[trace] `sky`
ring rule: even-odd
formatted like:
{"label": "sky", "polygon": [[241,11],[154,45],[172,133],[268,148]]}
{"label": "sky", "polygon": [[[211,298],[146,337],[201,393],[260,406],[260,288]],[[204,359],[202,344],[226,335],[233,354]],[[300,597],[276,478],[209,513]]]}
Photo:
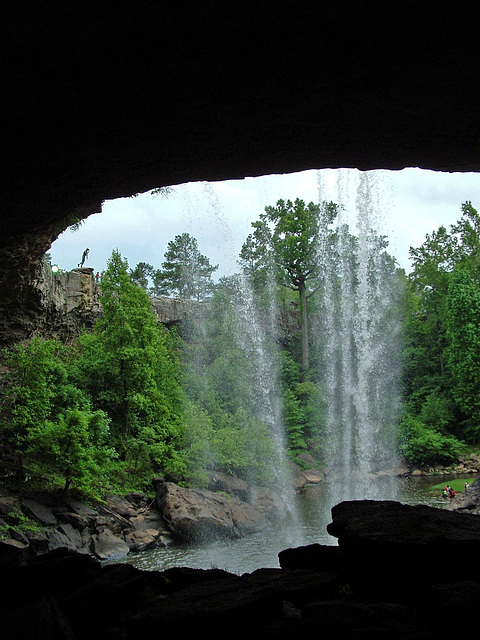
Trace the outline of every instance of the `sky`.
{"label": "sky", "polygon": [[[411,168],[400,171],[373,171],[363,173],[355,169],[325,170],[255,177],[211,183],[201,182],[174,186],[168,196],[154,196],[150,193],[104,202],[102,212],[88,217],[78,231],[67,230],[60,235],[49,250],[52,264],[67,271],[77,267],[85,249],[90,248],[84,266],[100,272],[105,269],[112,250],[117,249],[132,269],[140,262],[147,262],[155,268],[161,268],[168,242],[185,232],[196,238],[200,252],[208,257],[212,265],[220,265],[214,276],[230,275],[238,270],[237,262],[239,251],[251,230],[251,223],[259,218],[266,206],[273,205],[280,199],[303,199],[306,203],[332,200],[343,205],[345,219],[354,231],[358,207],[371,211],[372,226],[388,238],[390,252],[407,273],[411,270],[409,247],[420,247],[426,236],[442,225],[448,228],[461,217],[461,203],[470,200],[476,209],[480,209],[480,173],[442,173]],[[358,196],[359,188],[369,185],[368,196]]]}

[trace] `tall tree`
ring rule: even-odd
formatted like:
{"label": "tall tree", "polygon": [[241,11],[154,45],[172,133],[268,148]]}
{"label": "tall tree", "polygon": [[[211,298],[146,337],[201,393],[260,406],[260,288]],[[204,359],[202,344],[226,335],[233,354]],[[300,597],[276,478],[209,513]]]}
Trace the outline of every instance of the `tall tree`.
{"label": "tall tree", "polygon": [[451,277],[447,301],[448,316],[447,323],[447,333],[450,343],[447,350],[448,362],[454,382],[453,394],[461,409],[467,417],[465,435],[469,441],[480,442],[480,287],[466,268],[457,267]]}
{"label": "tall tree", "polygon": [[187,233],[182,233],[168,243],[164,261],[161,269],[156,271],[153,277],[152,293],[156,295],[178,296],[183,299],[203,300],[213,292],[214,286],[212,274],[218,269],[218,265],[212,266],[208,258],[199,252],[197,240]]}
{"label": "tall tree", "polygon": [[153,276],[155,271],[153,266],[151,264],[143,262],[139,262],[134,269],[130,269],[130,277],[131,281],[139,286],[145,290],[147,290],[149,285],[149,281]]}
{"label": "tall tree", "polygon": [[[98,498],[108,482],[109,465],[116,453],[107,445],[109,438],[109,419],[103,411],[93,411],[90,399],[72,383],[70,376],[71,364],[77,356],[74,348],[62,345],[59,341],[35,338],[30,341],[16,345],[12,350],[4,352],[4,383],[2,391],[2,420],[0,424],[6,447],[17,456],[17,473],[22,482],[28,477],[33,485],[43,486],[47,483],[52,487],[62,481],[65,492],[72,486],[90,497]],[[102,474],[98,473],[102,464]]]}
{"label": "tall tree", "polygon": [[328,233],[328,227],[334,220],[338,212],[338,206],[332,202],[325,202],[321,205],[310,202],[307,206],[303,200],[298,199],[294,201],[280,199],[275,206],[267,206],[259,221],[251,223],[255,230],[247,239],[242,248],[241,255],[244,268],[259,279],[267,272],[270,259],[275,265],[279,283],[297,292],[299,296],[301,324],[302,364],[306,371],[309,367],[310,355],[307,301],[316,290],[316,281],[322,265],[318,259],[319,244],[322,233]]}
{"label": "tall tree", "polygon": [[478,301],[480,253],[480,216],[468,200],[461,205],[462,216],[448,231],[443,225],[427,236],[425,242],[418,248],[410,248],[413,269],[409,277],[410,293],[409,300],[410,310],[404,321],[406,344],[405,356],[407,415],[430,429],[472,440],[478,438],[477,410],[475,399],[477,376],[475,361],[477,347],[475,333],[479,328],[476,317]]}
{"label": "tall tree", "polygon": [[84,335],[81,340],[83,356],[80,364],[85,382],[97,406],[105,410],[111,418],[112,438],[123,462],[130,485],[142,478],[148,480],[152,474],[162,469],[173,470],[181,464],[177,449],[180,426],[180,402],[177,363],[170,347],[168,335],[157,322],[147,293],[131,282],[128,272],[128,263],[114,250],[101,282],[104,317],[96,324],[93,335]]}

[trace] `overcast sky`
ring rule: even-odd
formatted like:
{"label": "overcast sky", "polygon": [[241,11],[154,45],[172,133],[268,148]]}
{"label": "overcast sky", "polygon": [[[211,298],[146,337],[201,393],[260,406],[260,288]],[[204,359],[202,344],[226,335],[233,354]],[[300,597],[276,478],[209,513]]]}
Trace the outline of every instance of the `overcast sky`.
{"label": "overcast sky", "polygon": [[[197,239],[200,251],[214,264],[219,264],[218,276],[231,274],[237,270],[236,263],[240,249],[251,229],[251,222],[256,221],[267,205],[275,205],[280,198],[293,200],[298,197],[305,201],[332,200],[343,204],[352,227],[355,219],[357,190],[362,172],[355,170],[338,170],[306,171],[294,174],[276,175],[211,183],[192,183],[176,186],[168,197],[141,194],[136,197],[105,202],[101,213],[90,216],[76,233],[67,229],[53,244],[50,250],[53,263],[66,270],[76,268],[86,247],[90,250],[85,266],[100,272],[104,269],[113,249],[118,249],[132,269],[140,261],[152,264],[156,269],[161,267],[168,242],[185,231]],[[389,238],[390,251],[406,271],[410,271],[409,248],[421,246],[426,236],[443,224],[448,228],[461,217],[460,205],[469,199],[475,208],[480,208],[480,175],[475,173],[443,173],[414,169],[394,172],[385,170],[368,172],[370,188],[370,208],[378,230]]]}

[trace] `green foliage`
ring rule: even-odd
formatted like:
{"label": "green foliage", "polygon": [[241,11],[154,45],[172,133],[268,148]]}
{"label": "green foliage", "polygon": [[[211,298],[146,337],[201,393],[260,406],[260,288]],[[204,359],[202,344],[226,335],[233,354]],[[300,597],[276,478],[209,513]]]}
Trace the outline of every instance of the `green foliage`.
{"label": "green foliage", "polygon": [[2,522],[0,525],[0,540],[4,540],[12,537],[12,532],[15,531],[25,535],[32,533],[40,533],[45,532],[45,527],[43,527],[20,511],[14,511],[2,517]]}
{"label": "green foliage", "polygon": [[66,410],[65,415],[59,415],[56,421],[47,421],[30,430],[27,441],[27,455],[30,461],[29,470],[37,476],[50,476],[50,484],[56,487],[57,481],[63,483],[63,490],[67,491],[72,486],[86,496],[100,499],[109,485],[102,485],[102,473],[116,456],[115,451],[107,446],[109,426],[107,415],[100,411],[95,412],[76,409]]}
{"label": "green foliage", "polygon": [[410,250],[413,266],[409,281],[409,296],[407,300],[404,328],[406,342],[405,355],[405,394],[408,415],[438,434],[460,438],[469,442],[480,442],[480,349],[479,336],[480,286],[479,277],[480,217],[469,201],[461,205],[462,218],[448,230],[442,226],[426,238],[421,247]]}
{"label": "green foliage", "polygon": [[155,271],[153,266],[150,263],[141,262],[136,265],[135,269],[130,269],[130,278],[132,282],[136,284],[143,289],[146,290],[148,289],[150,279],[154,276]]}
{"label": "green foliage", "polygon": [[43,340],[35,338],[29,342],[16,345],[12,351],[4,353],[7,385],[3,397],[4,409],[3,413],[2,430],[9,446],[15,452],[18,463],[17,474],[20,481],[29,476],[34,484],[43,476],[51,486],[62,486],[65,491],[71,486],[91,497],[98,497],[102,489],[100,467],[114,458],[115,454],[106,444],[109,434],[109,420],[102,411],[93,411],[88,397],[71,382],[69,375],[73,358],[72,349],[55,340]]}
{"label": "green foliage", "polygon": [[294,457],[305,451],[307,446],[304,434],[304,411],[300,401],[291,389],[286,389],[284,393],[284,418],[287,431],[288,445],[290,453]]}
{"label": "green foliage", "polygon": [[423,423],[411,416],[407,416],[402,422],[400,429],[401,447],[401,452],[407,462],[413,465],[418,465],[422,466],[449,463],[456,459],[461,454],[463,449],[462,444],[452,437],[445,436],[433,429],[429,428]]}
{"label": "green foliage", "polygon": [[182,234],[175,236],[174,240],[168,243],[162,268],[153,273],[153,285],[151,291],[156,295],[176,296],[185,299],[192,299],[198,301],[202,301],[212,293],[214,288],[212,273],[218,269],[218,265],[212,266],[207,257],[199,252],[197,240],[186,233]]}
{"label": "green foliage", "polygon": [[284,386],[283,404],[284,408],[284,415],[289,451],[292,458],[307,450],[316,458],[320,460],[324,435],[324,401],[319,385],[310,380],[303,380],[303,373],[299,364],[294,360],[289,352],[285,350],[281,352],[282,378]]}
{"label": "green foliage", "polygon": [[[307,204],[298,199],[294,202],[279,200],[275,207],[266,207],[243,246],[240,256],[244,274],[222,278],[214,288],[211,276],[216,269],[199,251],[196,240],[184,233],[169,243],[161,271],[142,261],[132,271],[117,250],[113,252],[101,282],[103,318],[73,346],[35,338],[3,353],[4,382],[1,394],[1,441],[15,457],[18,481],[29,477],[32,484],[78,491],[99,500],[107,489],[120,492],[148,487],[157,474],[164,473],[196,486],[207,486],[209,472],[221,471],[255,482],[272,483],[271,469],[283,464],[272,444],[272,425],[265,409],[271,399],[260,388],[258,344],[253,344],[245,331],[254,314],[266,319],[272,307],[285,313],[300,307],[303,333],[286,341],[279,353],[277,338],[265,319],[266,338],[260,349],[281,367],[280,377],[269,381],[281,391],[283,419],[290,458],[309,452],[319,461],[323,453],[325,412],[323,391],[317,380],[326,344],[310,351],[307,326],[312,313],[318,314],[320,326],[325,303],[334,316],[342,294],[355,296],[355,278],[342,278],[340,274],[355,273],[359,241],[345,225],[332,229],[339,208],[334,203]],[[462,204],[462,218],[448,230],[440,226],[418,249],[411,249],[413,269],[408,279],[398,269],[383,236],[371,236],[374,244],[367,267],[370,280],[379,272],[399,292],[390,314],[403,313],[405,407],[400,431],[401,451],[409,465],[450,464],[465,448],[461,440],[480,443],[480,218],[470,202]],[[202,326],[192,318],[184,320],[179,332],[166,330],[157,323],[147,291],[155,293],[199,300],[211,297]],[[335,276],[327,296],[320,270],[319,252]],[[240,314],[245,298],[244,275],[255,293],[252,309]],[[387,312],[383,327],[373,313],[371,320],[380,333],[392,326]],[[396,424],[377,437],[380,452],[383,437],[397,438]],[[371,300],[373,311],[383,301]],[[348,280],[353,290],[344,291]]]}
{"label": "green foliage", "polygon": [[296,199],[294,203],[280,199],[274,207],[268,205],[258,221],[252,223],[254,231],[247,239],[240,252],[240,263],[257,291],[268,284],[274,275],[278,284],[289,288],[298,293],[301,322],[301,343],[302,365],[306,371],[310,365],[310,356],[307,301],[317,288],[317,280],[321,267],[318,257],[319,246],[330,233],[329,226],[337,216],[338,206],[331,202],[319,205],[312,202],[307,205],[301,199]]}
{"label": "green foliage", "polygon": [[472,277],[467,269],[457,267],[451,276],[447,300],[448,315],[447,320],[447,334],[449,341],[447,352],[448,363],[454,380],[453,395],[463,413],[467,416],[465,434],[470,442],[480,443],[480,286]]}
{"label": "green foliage", "polygon": [[79,341],[82,355],[78,364],[79,383],[84,385],[93,399],[94,406],[105,411],[110,416],[112,440],[123,466],[124,486],[146,483],[161,469],[176,473],[183,468],[183,462],[177,446],[181,433],[179,375],[178,364],[167,334],[157,322],[147,293],[131,282],[128,273],[128,263],[114,250],[102,280],[102,303],[104,314],[91,335],[85,334]]}

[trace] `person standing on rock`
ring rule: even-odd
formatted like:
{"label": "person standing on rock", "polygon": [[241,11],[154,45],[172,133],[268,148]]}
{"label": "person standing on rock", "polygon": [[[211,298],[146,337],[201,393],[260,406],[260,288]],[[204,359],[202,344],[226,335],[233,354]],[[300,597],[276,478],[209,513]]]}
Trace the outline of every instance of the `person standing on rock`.
{"label": "person standing on rock", "polygon": [[78,265],[78,267],[82,268],[88,256],[89,252],[89,248],[88,248],[83,252],[81,261]]}

